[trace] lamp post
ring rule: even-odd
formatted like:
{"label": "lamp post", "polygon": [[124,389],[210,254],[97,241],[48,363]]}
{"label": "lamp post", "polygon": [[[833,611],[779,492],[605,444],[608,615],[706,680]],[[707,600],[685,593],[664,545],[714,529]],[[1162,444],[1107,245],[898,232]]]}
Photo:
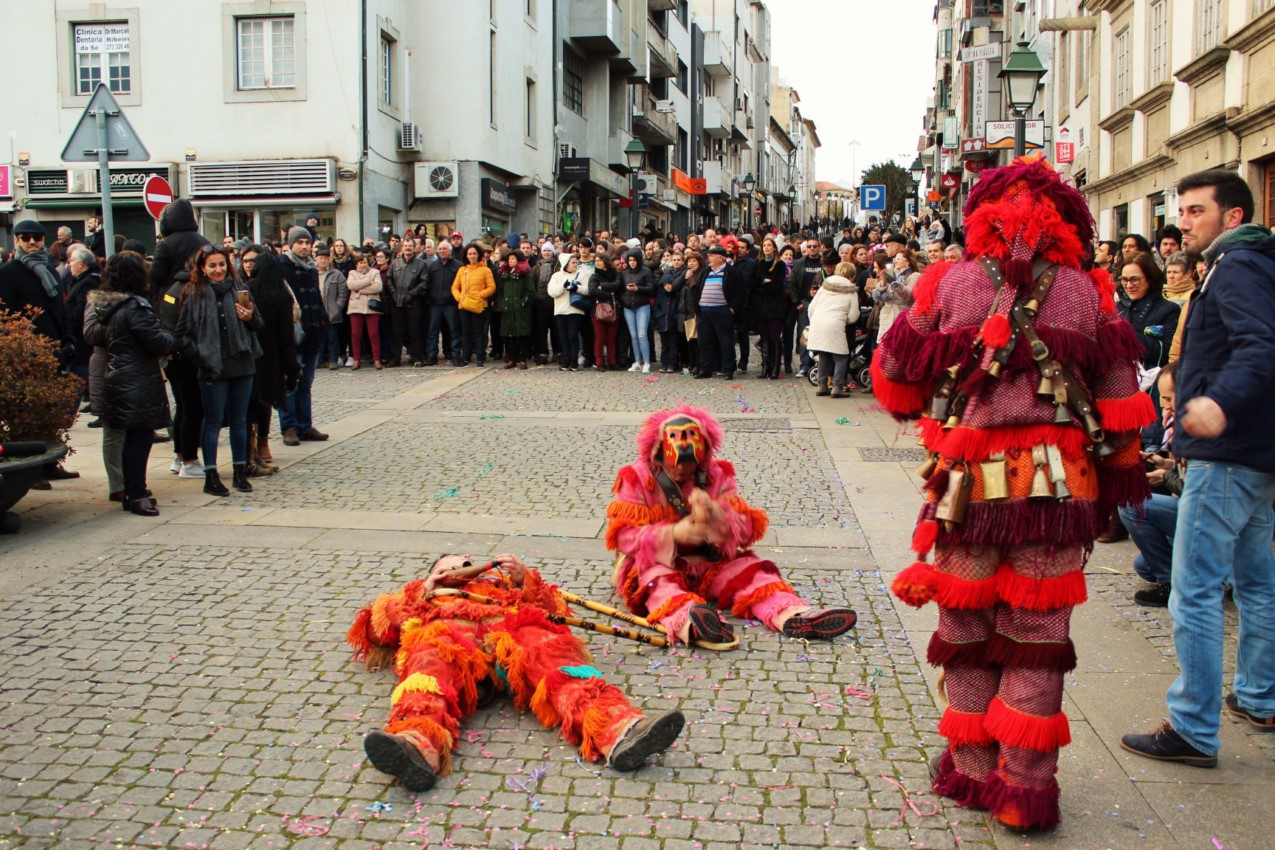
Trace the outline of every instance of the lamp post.
{"label": "lamp post", "polygon": [[796,184],[792,183],[788,188],[788,217],[789,221],[795,218],[799,218],[799,216],[794,216],[793,213],[794,204],[796,203],[797,189]]}
{"label": "lamp post", "polygon": [[753,196],[752,193],[756,181],[753,175],[750,171],[741,180],[741,185],[744,191],[745,200],[743,206],[743,212],[741,224],[744,229],[751,229]]}
{"label": "lamp post", "polygon": [[639,201],[637,189],[637,176],[645,161],[647,152],[643,142],[633,138],[624,148],[624,153],[630,172],[630,238],[637,235],[639,228]]}
{"label": "lamp post", "polygon": [[1026,117],[1036,98],[1039,82],[1047,71],[1036,54],[1031,49],[1028,42],[1020,41],[998,74],[999,78],[1006,82],[1007,99],[1016,119],[1014,157],[1024,156],[1026,150]]}
{"label": "lamp post", "polygon": [[822,197],[821,191],[817,191],[814,193],[815,203],[815,208],[814,215],[816,222],[816,230],[820,225],[822,218],[820,212],[820,204]]}
{"label": "lamp post", "polygon": [[918,154],[911,165],[909,170],[913,183],[913,194],[917,201],[917,215],[920,216],[920,208],[919,191],[921,183],[925,173],[924,165],[922,163]]}

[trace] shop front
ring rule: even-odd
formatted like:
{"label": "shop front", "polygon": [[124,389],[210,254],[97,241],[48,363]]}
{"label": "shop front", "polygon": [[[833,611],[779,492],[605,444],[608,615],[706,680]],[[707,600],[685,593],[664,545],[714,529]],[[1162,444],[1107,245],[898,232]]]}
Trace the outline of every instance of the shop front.
{"label": "shop front", "polygon": [[337,192],[335,162],[325,159],[309,160],[254,161],[219,163],[191,163],[187,168],[187,195],[196,209],[201,232],[209,241],[218,242],[226,236],[259,242],[265,239],[284,240],[290,227],[303,224],[310,214],[318,218],[317,236],[328,242],[336,236],[336,214],[341,198]]}
{"label": "shop front", "polygon": [[559,194],[557,218],[566,233],[584,234],[611,228],[613,220],[619,211],[618,200],[629,196],[628,179],[589,157],[572,157],[559,160],[558,176]]}
{"label": "shop front", "polygon": [[[25,171],[26,193],[22,204],[53,235],[59,227],[68,226],[77,239],[85,237],[85,220],[101,215],[101,193],[98,182],[99,174],[97,168],[68,168],[64,166],[30,167]],[[142,242],[148,252],[152,252],[156,241],[157,225],[142,206],[142,187],[150,176],[159,176],[173,183],[176,170],[173,164],[157,163],[135,167],[111,167],[110,176],[114,235]]]}

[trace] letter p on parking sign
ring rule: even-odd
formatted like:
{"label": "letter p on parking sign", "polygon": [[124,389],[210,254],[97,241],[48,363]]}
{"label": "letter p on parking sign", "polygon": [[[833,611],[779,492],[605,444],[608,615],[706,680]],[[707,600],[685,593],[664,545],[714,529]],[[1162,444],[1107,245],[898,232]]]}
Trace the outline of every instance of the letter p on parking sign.
{"label": "letter p on parking sign", "polygon": [[884,211],[886,207],[886,193],[884,185],[862,185],[860,189],[860,209],[865,212]]}

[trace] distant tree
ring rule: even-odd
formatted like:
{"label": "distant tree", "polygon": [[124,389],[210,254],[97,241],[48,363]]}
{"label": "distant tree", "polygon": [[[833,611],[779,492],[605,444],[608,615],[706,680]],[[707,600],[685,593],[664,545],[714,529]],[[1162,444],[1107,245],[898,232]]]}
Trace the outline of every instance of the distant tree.
{"label": "distant tree", "polygon": [[913,183],[909,172],[893,161],[888,161],[883,163],[875,164],[863,172],[860,185],[884,185],[886,193],[886,210],[880,214],[883,221],[889,221],[897,214],[901,218],[906,208],[906,200],[914,195]]}

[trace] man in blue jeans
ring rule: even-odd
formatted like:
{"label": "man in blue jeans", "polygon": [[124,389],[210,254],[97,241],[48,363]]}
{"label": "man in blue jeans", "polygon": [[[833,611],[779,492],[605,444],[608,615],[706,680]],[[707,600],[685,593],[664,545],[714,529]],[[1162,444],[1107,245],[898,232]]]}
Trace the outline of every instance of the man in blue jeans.
{"label": "man in blue jeans", "polygon": [[280,258],[285,277],[300,309],[300,320],[304,333],[304,339],[298,346],[298,354],[301,370],[296,386],[286,392],[286,405],[280,410],[280,423],[285,445],[296,446],[302,441],[325,441],[329,436],[313,426],[311,393],[319,355],[320,340],[328,323],[328,315],[320,289],[317,267],[311,258],[311,246],[310,231],[300,226],[293,226],[288,233],[287,248]]}
{"label": "man in blue jeans", "polygon": [[450,359],[453,366],[459,366],[461,346],[459,313],[457,303],[451,292],[451,287],[461,263],[454,257],[451,242],[440,240],[436,253],[425,274],[425,296],[427,305],[428,327],[426,342],[426,366],[439,365],[439,334],[443,332],[445,345],[450,343],[450,350],[442,350],[443,360]]}
{"label": "man in blue jeans", "polygon": [[[1141,756],[1211,768],[1217,764],[1221,707],[1260,730],[1275,731],[1275,559],[1271,547],[1275,516],[1275,446],[1270,430],[1275,414],[1275,240],[1268,229],[1250,223],[1255,205],[1247,184],[1233,171],[1211,170],[1187,176],[1178,186],[1183,248],[1201,253],[1210,268],[1191,302],[1185,326],[1177,385],[1176,454],[1189,462],[1179,506],[1172,565],[1172,592],[1169,604],[1181,673],[1166,694],[1171,720],[1152,733],[1125,735],[1121,746]],[[1233,596],[1241,618],[1232,691],[1223,699],[1223,584],[1233,575]]]}
{"label": "man in blue jeans", "polygon": [[[1148,468],[1147,477],[1153,492],[1150,499],[1140,505],[1123,506],[1118,509],[1120,519],[1139,551],[1133,562],[1134,571],[1152,586],[1134,592],[1134,603],[1144,607],[1167,607],[1170,598],[1172,557],[1178,510],[1178,500],[1183,490],[1183,481],[1174,458],[1154,453],[1145,453]],[[1156,378],[1163,425],[1167,434],[1171,434],[1174,424],[1175,374],[1179,360],[1162,368]]]}

